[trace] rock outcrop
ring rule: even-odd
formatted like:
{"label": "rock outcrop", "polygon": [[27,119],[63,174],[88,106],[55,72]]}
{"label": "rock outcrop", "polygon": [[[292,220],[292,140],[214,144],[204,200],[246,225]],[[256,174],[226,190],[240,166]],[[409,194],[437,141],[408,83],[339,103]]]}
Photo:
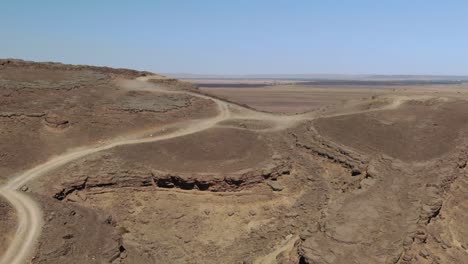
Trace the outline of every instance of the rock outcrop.
{"label": "rock outcrop", "polygon": [[63,200],[75,191],[88,190],[95,188],[124,188],[128,187],[137,188],[145,187],[168,188],[177,188],[185,190],[193,190],[217,192],[227,192],[238,191],[253,185],[262,183],[268,180],[275,181],[281,176],[290,174],[292,168],[290,162],[278,162],[259,169],[249,169],[231,173],[187,173],[167,172],[156,170],[130,170],[110,171],[100,174],[91,176],[79,175],[75,175],[62,183],[61,187],[57,187],[54,197],[59,200]]}

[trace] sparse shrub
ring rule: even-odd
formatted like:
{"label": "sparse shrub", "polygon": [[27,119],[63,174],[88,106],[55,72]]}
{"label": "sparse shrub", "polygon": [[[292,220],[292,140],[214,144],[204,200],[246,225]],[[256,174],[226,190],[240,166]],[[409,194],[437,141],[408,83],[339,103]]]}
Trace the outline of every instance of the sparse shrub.
{"label": "sparse shrub", "polygon": [[118,229],[119,234],[124,235],[122,234],[126,234],[130,232],[125,226],[120,226]]}

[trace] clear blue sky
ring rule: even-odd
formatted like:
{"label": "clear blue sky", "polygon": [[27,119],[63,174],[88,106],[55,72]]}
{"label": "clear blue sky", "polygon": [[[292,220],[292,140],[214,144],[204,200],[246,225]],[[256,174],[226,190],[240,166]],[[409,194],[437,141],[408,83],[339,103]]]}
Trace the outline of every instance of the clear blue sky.
{"label": "clear blue sky", "polygon": [[368,73],[381,74],[468,74],[468,1],[398,0],[338,1],[331,0],[263,1],[247,0],[227,1],[206,1],[202,0],[184,1],[173,0],[161,1],[107,1],[90,0],[70,1],[2,0],[0,4],[1,15],[0,32],[0,57],[10,57],[42,61],[59,61],[68,63],[104,65],[150,70],[156,72],[222,74],[244,74],[333,73],[356,74]]}

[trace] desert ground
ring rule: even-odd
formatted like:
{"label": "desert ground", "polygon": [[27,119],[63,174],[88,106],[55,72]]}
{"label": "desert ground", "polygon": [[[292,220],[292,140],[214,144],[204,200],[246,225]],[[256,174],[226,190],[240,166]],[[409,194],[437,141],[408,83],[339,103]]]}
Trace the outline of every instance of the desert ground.
{"label": "desert ground", "polygon": [[391,263],[395,264],[468,263],[468,135],[468,86],[464,84],[312,84],[277,81],[243,80],[240,85],[219,81],[182,81],[147,72],[99,67],[30,62],[7,59],[0,61],[0,263],[200,263],[305,264]]}
{"label": "desert ground", "polygon": [[246,80],[186,79],[198,85],[200,90],[211,95],[229,99],[239,103],[247,105],[261,111],[292,114],[313,111],[323,111],[323,109],[340,107],[343,104],[351,104],[355,101],[360,101],[375,98],[378,96],[388,96],[393,94],[401,96],[406,95],[411,96],[420,95],[437,96],[440,92],[443,96],[458,97],[468,95],[468,84],[463,83],[450,85],[432,84],[424,84],[424,82],[418,82],[414,83],[402,81],[400,85],[390,81],[383,81],[379,84],[375,84],[375,81],[369,82],[364,82],[342,81],[335,83],[331,81],[310,82],[291,80],[276,80],[272,81],[262,80],[254,80],[250,81]]}

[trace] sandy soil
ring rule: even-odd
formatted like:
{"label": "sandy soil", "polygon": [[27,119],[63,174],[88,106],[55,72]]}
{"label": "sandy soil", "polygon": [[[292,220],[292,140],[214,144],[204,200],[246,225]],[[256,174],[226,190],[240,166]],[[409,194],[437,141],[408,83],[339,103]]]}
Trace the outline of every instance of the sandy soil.
{"label": "sandy soil", "polygon": [[288,85],[276,85],[256,88],[227,88],[221,87],[199,88],[204,92],[240,103],[245,104],[259,110],[271,112],[286,113],[299,113],[327,108],[334,108],[339,107],[344,104],[358,100],[366,100],[377,96],[390,95],[432,95],[449,94],[454,97],[461,96],[468,96],[468,86],[461,86],[457,85],[449,86],[371,86],[341,85],[337,87],[333,86]]}
{"label": "sandy soil", "polygon": [[351,146],[363,152],[376,154],[384,153],[395,158],[407,161],[422,161],[435,158],[454,149],[457,144],[456,139],[466,133],[468,128],[468,108],[468,101],[461,101],[451,100],[446,102],[435,99],[430,99],[426,101],[408,101],[396,110],[392,110],[334,117],[317,120],[315,127],[320,133],[328,136],[333,141]]}
{"label": "sandy soil", "polygon": [[189,172],[202,172],[213,173],[217,172],[226,173],[256,167],[271,156],[271,151],[262,136],[251,132],[247,130],[242,130],[222,128],[216,128],[198,133],[195,141],[193,136],[187,136],[154,143],[120,147],[113,150],[112,156],[129,163],[140,164],[151,164],[156,168],[166,171]]}

